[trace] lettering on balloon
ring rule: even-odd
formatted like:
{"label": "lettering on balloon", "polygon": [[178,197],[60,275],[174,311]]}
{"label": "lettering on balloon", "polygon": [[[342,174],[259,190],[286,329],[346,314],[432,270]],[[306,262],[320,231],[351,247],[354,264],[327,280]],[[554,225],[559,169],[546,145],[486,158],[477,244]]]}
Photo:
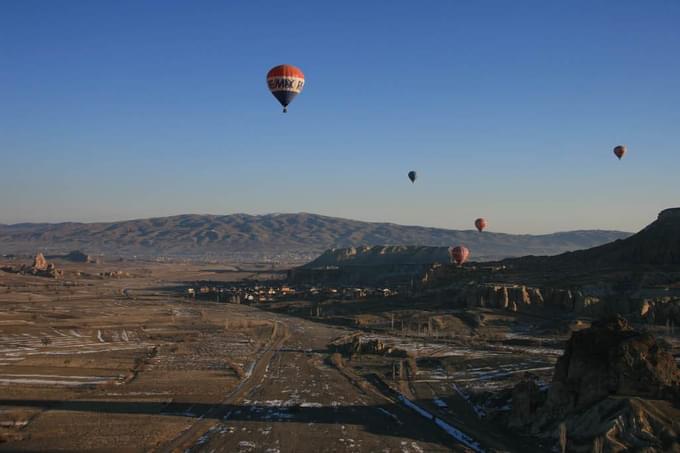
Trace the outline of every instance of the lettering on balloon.
{"label": "lettering on balloon", "polygon": [[274,77],[267,80],[268,86],[271,91],[292,91],[297,93],[301,92],[304,85],[304,79],[287,77]]}

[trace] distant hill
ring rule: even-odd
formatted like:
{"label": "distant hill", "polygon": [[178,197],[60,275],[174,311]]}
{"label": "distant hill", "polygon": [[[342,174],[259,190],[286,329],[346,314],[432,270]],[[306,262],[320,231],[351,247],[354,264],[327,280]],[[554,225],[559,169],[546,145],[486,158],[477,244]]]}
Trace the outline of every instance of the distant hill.
{"label": "distant hill", "polygon": [[680,208],[671,208],[661,212],[656,220],[639,232],[629,237],[599,246],[583,250],[566,253],[555,256],[531,256],[506,260],[506,262],[516,267],[536,267],[544,269],[571,268],[577,267],[582,269],[595,268],[626,268],[630,269],[639,268],[672,268],[680,271]]}
{"label": "distant hill", "polygon": [[49,255],[45,257],[48,259],[59,259],[63,260],[77,263],[81,263],[96,262],[96,258],[89,256],[78,250],[74,250],[64,255]]}
{"label": "distant hill", "polygon": [[421,264],[428,265],[435,262],[449,262],[448,247],[442,246],[411,246],[395,245],[393,246],[367,246],[331,249],[326,251],[316,259],[301,267],[306,268],[318,268],[344,266],[378,266],[398,264]]}
{"label": "distant hill", "polygon": [[154,257],[177,257],[231,259],[260,259],[264,258],[310,260],[329,248],[345,248],[366,245],[385,245],[448,246],[452,244],[464,244],[472,250],[472,260],[490,260],[532,254],[550,255],[594,246],[629,236],[626,232],[593,230],[566,232],[542,235],[516,235],[486,232],[481,234],[473,230],[452,230],[385,223],[374,223],[302,213],[294,214],[271,214],[258,216],[239,214],[221,216],[211,215],[188,215],[104,223],[26,223],[11,225],[0,225],[0,253],[32,253],[39,249],[54,254],[73,250],[82,250],[91,255]]}

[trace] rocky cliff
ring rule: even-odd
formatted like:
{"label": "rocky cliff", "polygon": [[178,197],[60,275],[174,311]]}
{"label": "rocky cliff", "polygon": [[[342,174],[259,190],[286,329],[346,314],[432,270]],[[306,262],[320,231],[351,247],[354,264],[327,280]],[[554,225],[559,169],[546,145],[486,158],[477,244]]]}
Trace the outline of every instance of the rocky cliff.
{"label": "rocky cliff", "polygon": [[590,328],[572,333],[563,355],[556,364],[552,383],[546,395],[542,395],[529,376],[515,387],[513,394],[513,411],[510,423],[514,426],[526,426],[536,434],[557,438],[562,429],[567,451],[641,451],[654,452],[680,450],[680,411],[672,404],[680,402],[680,371],[672,355],[661,346],[651,334],[635,331],[621,316],[593,322]]}
{"label": "rocky cliff", "polygon": [[438,290],[444,293],[451,306],[461,308],[489,308],[520,312],[562,311],[579,315],[597,317],[612,314],[623,314],[637,321],[663,325],[680,326],[680,295],[668,295],[653,297],[645,297],[643,292],[629,296],[623,296],[610,293],[596,296],[588,293],[592,288],[571,289],[547,287],[536,287],[519,284],[505,283],[474,283],[463,282]]}
{"label": "rocky cliff", "polygon": [[463,288],[457,299],[468,307],[481,307],[505,309],[514,312],[545,308],[555,308],[567,311],[571,311],[582,314],[588,313],[597,314],[601,300],[595,297],[585,296],[581,291],[564,289],[544,288],[538,288],[521,285],[503,284],[484,284],[480,285],[469,285]]}
{"label": "rocky cliff", "polygon": [[630,316],[637,320],[659,324],[680,325],[680,263],[680,208],[663,210],[654,222],[638,233],[628,238],[590,249],[551,257],[527,257],[492,263],[471,265],[461,268],[449,265],[433,265],[424,273],[421,283],[424,288],[442,289],[448,292],[452,305],[460,306],[497,308],[513,311],[526,311],[544,308],[559,309],[584,315],[599,316],[618,313]]}
{"label": "rocky cliff", "polygon": [[302,267],[307,268],[313,268],[350,266],[375,266],[399,264],[411,264],[428,265],[436,262],[445,263],[450,262],[448,247],[416,246],[395,245],[391,246],[366,246],[332,249],[328,250],[311,262]]}

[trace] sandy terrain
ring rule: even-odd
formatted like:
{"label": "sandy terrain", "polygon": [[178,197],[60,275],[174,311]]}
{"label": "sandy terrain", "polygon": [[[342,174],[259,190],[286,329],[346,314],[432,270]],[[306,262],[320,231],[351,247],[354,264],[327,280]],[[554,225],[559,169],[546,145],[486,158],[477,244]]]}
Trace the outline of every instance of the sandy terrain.
{"label": "sandy terrain", "polygon": [[[63,280],[0,273],[0,451],[110,450],[125,451],[405,451],[465,451],[464,447],[434,423],[385,394],[350,370],[342,371],[328,363],[327,344],[351,330],[241,305],[198,302],[181,297],[174,288],[183,281],[206,279],[239,279],[248,274],[215,272],[196,266],[121,264],[105,266],[67,264]],[[124,278],[99,278],[102,268],[125,271]]]}
{"label": "sandy terrain", "polygon": [[511,388],[529,372],[544,389],[550,384],[555,364],[572,329],[589,326],[588,319],[564,319],[498,310],[451,308],[444,299],[396,297],[331,300],[290,298],[251,306],[216,302],[212,297],[188,297],[187,289],[207,285],[228,286],[256,279],[281,279],[282,272],[269,266],[235,266],[134,262],[103,264],[56,263],[65,273],[58,279],[0,272],[0,451],[319,452],[549,451],[552,447],[503,428],[510,413]]}

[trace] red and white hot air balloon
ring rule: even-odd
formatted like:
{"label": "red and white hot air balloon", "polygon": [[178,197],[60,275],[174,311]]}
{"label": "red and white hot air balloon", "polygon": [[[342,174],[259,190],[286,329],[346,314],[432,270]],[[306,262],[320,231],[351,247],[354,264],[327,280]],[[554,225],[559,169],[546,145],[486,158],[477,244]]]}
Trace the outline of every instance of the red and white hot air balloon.
{"label": "red and white hot air balloon", "polygon": [[463,264],[468,258],[470,253],[468,249],[464,246],[455,246],[457,247],[449,248],[449,252],[452,262],[454,262],[459,266]]}
{"label": "red and white hot air balloon", "polygon": [[487,221],[483,218],[477,218],[474,223],[475,226],[478,231],[481,232],[487,227]]}
{"label": "red and white hot air balloon", "polygon": [[617,158],[620,160],[623,158],[627,151],[627,147],[624,145],[617,145],[614,149],[613,151]]}
{"label": "red and white hot air balloon", "polygon": [[301,93],[305,82],[304,75],[300,69],[291,65],[284,64],[275,67],[270,70],[267,75],[267,83],[270,91],[283,106],[283,113],[287,112],[287,107],[297,95]]}

